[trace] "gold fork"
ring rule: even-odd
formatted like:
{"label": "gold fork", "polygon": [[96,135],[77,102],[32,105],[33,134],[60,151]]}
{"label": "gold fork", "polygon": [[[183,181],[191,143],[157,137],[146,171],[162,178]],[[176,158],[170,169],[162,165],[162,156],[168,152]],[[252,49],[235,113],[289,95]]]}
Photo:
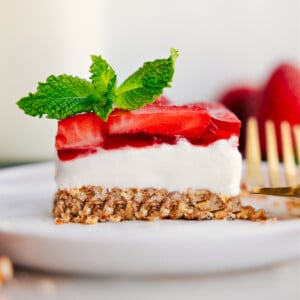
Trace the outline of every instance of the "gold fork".
{"label": "gold fork", "polygon": [[[282,174],[280,165],[274,124],[271,120],[265,123],[266,147],[268,174],[268,179],[263,176],[261,154],[259,140],[257,121],[255,118],[250,118],[247,123],[246,142],[246,161],[247,165],[246,174],[246,182],[247,188],[250,193],[280,196],[299,197],[300,199],[300,186],[298,183],[298,170],[295,161],[295,157],[293,147],[291,127],[288,122],[285,121],[281,123],[280,129],[281,133],[283,158],[283,171],[285,179],[281,178],[281,174]],[[295,139],[297,157],[299,162],[300,156],[300,125],[293,126],[293,132]],[[265,183],[269,180],[269,184]]]}

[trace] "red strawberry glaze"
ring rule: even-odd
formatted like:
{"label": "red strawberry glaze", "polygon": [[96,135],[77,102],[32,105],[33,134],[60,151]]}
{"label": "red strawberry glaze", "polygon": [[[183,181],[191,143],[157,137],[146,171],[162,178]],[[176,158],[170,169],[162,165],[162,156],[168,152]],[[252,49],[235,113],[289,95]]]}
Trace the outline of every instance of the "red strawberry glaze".
{"label": "red strawberry glaze", "polygon": [[140,148],[150,146],[152,146],[156,144],[162,144],[164,143],[173,145],[177,143],[178,137],[174,136],[166,136],[152,135],[141,133],[137,134],[124,134],[108,135],[103,146],[104,149],[108,150],[112,149],[116,149],[126,147],[131,147]]}
{"label": "red strawberry glaze", "polygon": [[67,149],[65,150],[57,150],[57,154],[59,159],[62,161],[67,161],[75,159],[75,158],[88,156],[89,154],[96,153],[97,151],[97,149]]}
{"label": "red strawberry glaze", "polygon": [[219,104],[197,103],[197,104],[178,106],[160,105],[148,105],[141,109],[129,112],[116,109],[110,116],[106,123],[92,113],[82,114],[58,122],[58,132],[56,138],[56,147],[59,159],[65,161],[95,153],[99,149],[111,150],[127,147],[133,147],[138,148],[156,145],[165,144],[175,145],[179,139],[185,139],[196,145],[206,146],[215,141],[224,138],[226,139],[234,135],[239,136],[240,121],[229,111]]}

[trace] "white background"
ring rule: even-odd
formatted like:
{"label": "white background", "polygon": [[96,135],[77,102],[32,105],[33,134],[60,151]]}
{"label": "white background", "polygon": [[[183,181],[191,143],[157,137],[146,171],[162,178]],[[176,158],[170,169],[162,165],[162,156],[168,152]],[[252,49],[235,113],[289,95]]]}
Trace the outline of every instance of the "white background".
{"label": "white background", "polygon": [[50,1],[42,0],[0,0],[0,162],[35,160],[54,157],[54,138],[57,121],[28,117],[16,107],[15,102],[30,91],[35,92],[37,81],[44,81],[48,75],[65,73],[88,78],[89,53],[102,54],[110,63],[119,75],[119,83],[139,67],[144,61],[169,56],[169,47],[175,47],[180,51],[172,88],[164,91],[176,104],[198,100],[212,101],[227,87],[239,83],[260,85],[272,69],[282,61],[289,61],[300,65],[300,4],[298,0],[200,0],[163,0],[113,0],[54,0]]}

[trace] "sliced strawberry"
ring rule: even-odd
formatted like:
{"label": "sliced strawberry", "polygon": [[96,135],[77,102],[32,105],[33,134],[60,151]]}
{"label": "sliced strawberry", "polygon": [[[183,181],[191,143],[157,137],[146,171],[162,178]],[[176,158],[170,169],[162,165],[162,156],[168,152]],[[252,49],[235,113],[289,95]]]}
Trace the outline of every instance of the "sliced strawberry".
{"label": "sliced strawberry", "polygon": [[152,104],[157,105],[171,105],[171,103],[170,99],[163,95]]}
{"label": "sliced strawberry", "polygon": [[104,141],[104,137],[105,123],[98,117],[93,113],[88,113],[86,114],[82,114],[76,115],[72,117],[67,118],[58,122],[58,128],[55,145],[57,150],[64,150],[68,149],[77,150],[82,150],[87,149],[91,150],[103,145]]}
{"label": "sliced strawberry", "polygon": [[204,103],[204,102],[198,105],[202,107],[207,110],[207,111],[210,115],[214,124],[218,126],[220,130],[222,130],[228,132],[233,135],[239,135],[239,133],[241,122],[235,114],[229,110],[225,108],[225,106],[219,103]]}
{"label": "sliced strawberry", "polygon": [[149,105],[145,107],[131,112],[118,110],[115,111],[110,115],[107,123],[109,135],[118,134],[128,134],[145,133],[155,135],[178,136],[194,138],[198,138],[205,132],[211,121],[211,118],[205,109],[200,107],[191,105],[179,106]]}
{"label": "sliced strawberry", "polygon": [[241,122],[234,114],[223,105],[219,103],[200,102],[202,103],[193,104],[202,108],[206,110],[210,116],[212,121],[211,124],[201,138],[200,143],[203,144],[208,144],[220,139],[227,139],[234,135],[238,137],[240,132]]}
{"label": "sliced strawberry", "polygon": [[74,158],[96,152],[98,148],[110,150],[125,147],[141,147],[150,146],[156,144],[176,144],[179,138],[183,137],[195,144],[199,144],[204,145],[222,138],[227,138],[233,135],[238,135],[240,123],[237,118],[220,104],[200,103],[193,105],[176,106],[158,105],[149,105],[141,109],[129,112],[117,109],[110,115],[107,123],[104,122],[93,113],[80,114],[58,122],[58,131],[56,137],[56,147],[59,159],[63,161],[74,159]]}

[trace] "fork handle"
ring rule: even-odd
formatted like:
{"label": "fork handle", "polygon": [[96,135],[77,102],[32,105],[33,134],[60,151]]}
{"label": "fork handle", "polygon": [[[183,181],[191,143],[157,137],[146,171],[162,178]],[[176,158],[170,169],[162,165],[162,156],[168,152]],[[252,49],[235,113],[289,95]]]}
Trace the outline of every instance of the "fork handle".
{"label": "fork handle", "polygon": [[250,193],[257,194],[271,195],[275,196],[292,197],[296,197],[300,198],[300,185],[295,185],[297,186],[281,187],[259,187],[253,188],[250,192]]}

